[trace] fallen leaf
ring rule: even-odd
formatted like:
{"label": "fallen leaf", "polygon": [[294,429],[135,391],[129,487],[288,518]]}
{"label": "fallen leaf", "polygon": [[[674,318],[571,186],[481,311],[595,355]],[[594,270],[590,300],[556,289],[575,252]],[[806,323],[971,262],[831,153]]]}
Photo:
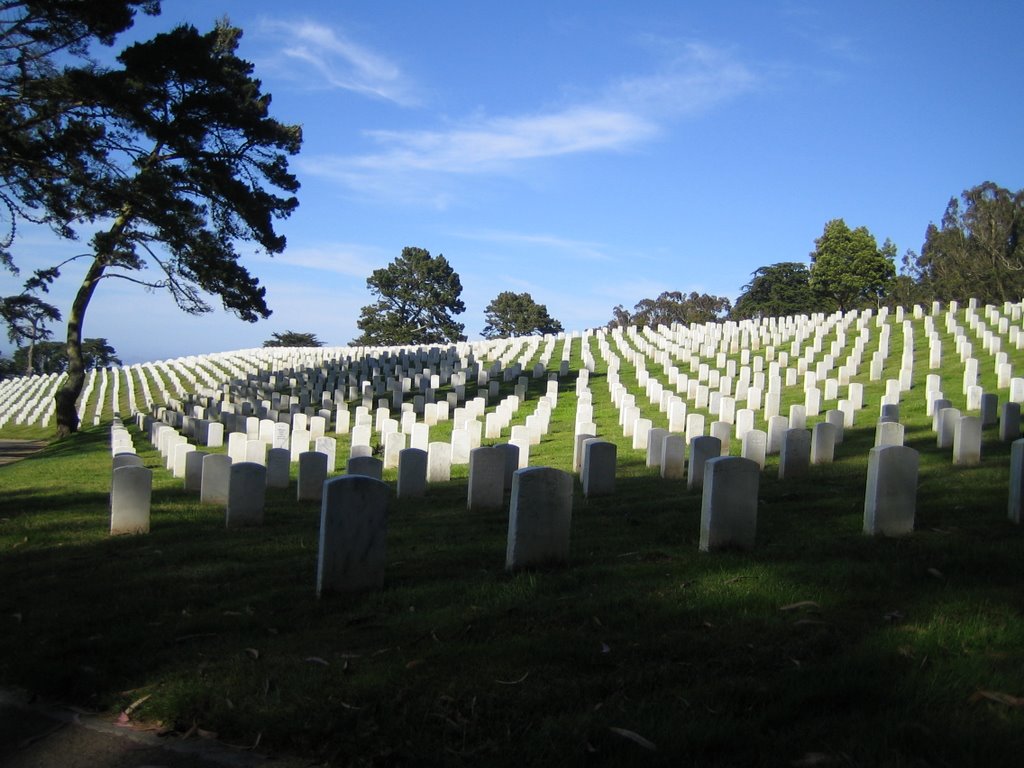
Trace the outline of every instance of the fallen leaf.
{"label": "fallen leaf", "polygon": [[245,648],[245,652],[254,660],[258,660],[260,655],[259,650],[254,648]]}
{"label": "fallen leaf", "polygon": [[17,612],[9,615],[15,620],[18,625],[22,624],[23,616],[21,612]]}
{"label": "fallen leaf", "polygon": [[405,666],[406,669],[412,669],[422,664],[424,660],[422,659],[416,659],[408,662]]}
{"label": "fallen leaf", "polygon": [[610,646],[603,642],[601,644],[601,653],[603,654],[607,654],[611,652],[611,650]]}
{"label": "fallen leaf", "polygon": [[806,600],[779,607],[779,610],[785,612],[809,609],[820,610],[820,605],[814,601]]}
{"label": "fallen leaf", "polygon": [[528,670],[523,676],[516,680],[511,681],[499,680],[495,680],[496,683],[504,685],[516,685],[521,683],[530,675]]}
{"label": "fallen leaf", "polygon": [[1015,708],[1024,708],[1024,697],[1018,697],[1008,694],[1000,692],[983,690],[979,690],[970,697],[970,702],[976,702],[982,700],[988,700]]}
{"label": "fallen leaf", "polygon": [[937,569],[933,568],[928,568],[927,573],[935,578],[941,579],[944,578],[942,572]]}
{"label": "fallen leaf", "polygon": [[808,619],[800,619],[793,622],[793,626],[828,626],[829,622],[824,621],[820,620]]}
{"label": "fallen leaf", "polygon": [[615,727],[609,727],[610,731],[630,740],[642,747],[651,751],[657,751],[656,745],[652,742],[635,732],[631,730]]}
{"label": "fallen leaf", "polygon": [[318,657],[308,657],[304,660],[308,663],[317,664],[325,666],[330,666],[329,662],[322,658]]}
{"label": "fallen leaf", "polygon": [[756,578],[755,576],[743,575],[739,575],[725,580],[724,584],[731,584],[743,580],[748,579],[752,579]]}
{"label": "fallen leaf", "polygon": [[217,732],[210,731],[199,728],[196,729],[196,734],[201,738],[212,740],[215,740],[218,736]]}

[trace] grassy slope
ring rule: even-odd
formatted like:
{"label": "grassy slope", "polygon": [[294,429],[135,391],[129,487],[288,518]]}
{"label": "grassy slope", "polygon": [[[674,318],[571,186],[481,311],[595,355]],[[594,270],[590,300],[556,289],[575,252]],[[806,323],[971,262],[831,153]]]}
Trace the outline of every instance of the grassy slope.
{"label": "grassy slope", "polygon": [[[814,467],[806,478],[779,483],[773,458],[761,479],[758,547],[753,553],[697,553],[700,497],[655,476],[615,431],[600,359],[591,385],[600,432],[619,443],[618,493],[610,498],[575,501],[571,567],[509,576],[503,572],[506,513],[465,513],[465,470],[418,502],[397,501],[392,505],[386,589],[360,597],[317,600],[313,594],[319,509],[293,500],[294,491],[270,493],[264,528],[225,532],[222,510],[200,505],[163,471],[157,471],[152,533],[142,537],[107,537],[109,465],[105,428],[91,428],[35,457],[0,470],[0,680],[112,713],[149,694],[137,714],[185,731],[194,724],[229,742],[302,753],[330,763],[778,765],[821,757],[839,765],[985,765],[1014,763],[1024,745],[1024,710],[976,696],[979,690],[1024,695],[1024,592],[1021,588],[1022,532],[1005,519],[1009,448],[987,430],[981,467],[953,468],[926,428],[922,392],[928,353],[918,330],[916,381],[902,408],[910,444],[922,451],[917,533],[901,540],[871,539],[860,534],[865,470],[881,383],[868,384],[867,405],[830,466]],[[532,463],[568,468],[575,393],[565,380],[548,438],[532,452]],[[949,340],[942,380],[962,404]],[[137,437],[146,465],[158,466],[159,456]],[[887,376],[899,358],[901,340],[895,331]],[[630,367],[623,363],[621,379],[637,392]],[[628,736],[631,731],[658,746],[654,752]],[[992,389],[990,365],[983,361],[983,384]],[[645,407],[657,427],[665,417]]]}

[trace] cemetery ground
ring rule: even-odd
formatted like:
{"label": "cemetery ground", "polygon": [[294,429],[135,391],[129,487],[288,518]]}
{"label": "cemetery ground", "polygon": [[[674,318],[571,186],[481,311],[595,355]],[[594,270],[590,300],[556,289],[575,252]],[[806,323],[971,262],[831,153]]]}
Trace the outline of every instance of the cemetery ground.
{"label": "cemetery ground", "polygon": [[[1006,517],[1011,444],[986,427],[979,465],[955,466],[947,449],[937,449],[921,386],[926,372],[939,373],[957,402],[962,369],[948,345],[940,371],[929,371],[927,350],[918,349],[914,387],[899,404],[906,444],[920,452],[915,531],[899,539],[863,535],[865,479],[885,377],[864,382],[865,405],[829,464],[814,465],[802,476],[778,480],[778,455],[770,455],[760,478],[755,549],[699,552],[701,493],[660,475],[617,429],[603,364],[591,375],[595,423],[619,451],[614,495],[586,499],[575,482],[569,564],[508,574],[504,566],[509,510],[466,511],[466,466],[454,466],[451,482],[431,484],[423,499],[390,499],[384,589],[353,596],[315,595],[320,504],[295,501],[295,469],[288,490],[268,489],[263,526],[226,530],[223,506],[203,505],[165,470],[161,455],[130,425],[139,455],[154,472],[150,534],[110,537],[109,408],[101,423],[0,470],[0,683],[176,740],[206,738],[252,752],[303,757],[312,765],[729,765],[950,766],[1016,764],[1024,747],[1024,533]],[[530,450],[530,465],[571,470],[575,398],[571,379],[563,378],[549,433]],[[40,437],[42,432],[7,427],[0,437]],[[995,392],[994,372],[985,364],[979,383]],[[641,395],[636,400],[643,417],[660,417]],[[544,391],[544,380],[532,380],[527,403]],[[637,370],[625,359],[620,378],[631,383]],[[781,412],[804,398],[786,390]],[[662,366],[647,362],[651,376],[664,376]]]}
{"label": "cemetery ground", "polygon": [[[621,462],[616,496],[575,502],[570,566],[506,575],[502,565],[507,521],[505,512],[466,512],[464,479],[457,478],[418,501],[393,500],[390,515],[386,588],[361,597],[314,597],[319,507],[270,490],[264,527],[225,531],[222,511],[200,505],[168,477],[157,477],[152,534],[112,538],[107,535],[109,466],[106,429],[93,428],[2,470],[4,492],[0,528],[0,676],[50,699],[115,716],[132,708],[131,721],[184,735],[213,734],[220,741],[337,764],[428,764],[989,765],[1014,763],[1024,745],[1024,603],[1020,577],[1024,543],[1005,515],[1008,449],[987,440],[984,464],[963,469],[924,452],[916,533],[904,539],[871,538],[860,533],[869,430],[850,431],[842,458],[799,481],[774,481],[770,465],[762,476],[757,547],[753,552],[698,553],[699,497],[679,482],[654,480],[639,460]],[[152,449],[141,454],[151,466],[160,462]]]}

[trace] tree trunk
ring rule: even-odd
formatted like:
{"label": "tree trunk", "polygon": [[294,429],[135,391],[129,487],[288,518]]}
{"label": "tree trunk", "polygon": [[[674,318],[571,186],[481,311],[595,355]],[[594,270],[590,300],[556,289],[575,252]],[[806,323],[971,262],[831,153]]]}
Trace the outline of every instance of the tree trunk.
{"label": "tree trunk", "polygon": [[68,377],[55,396],[57,435],[61,439],[77,431],[79,426],[77,411],[77,401],[83,388],[85,379],[84,362],[82,351],[82,326],[87,308],[99,280],[102,276],[105,266],[97,256],[90,267],[77,293],[68,317],[67,332]]}

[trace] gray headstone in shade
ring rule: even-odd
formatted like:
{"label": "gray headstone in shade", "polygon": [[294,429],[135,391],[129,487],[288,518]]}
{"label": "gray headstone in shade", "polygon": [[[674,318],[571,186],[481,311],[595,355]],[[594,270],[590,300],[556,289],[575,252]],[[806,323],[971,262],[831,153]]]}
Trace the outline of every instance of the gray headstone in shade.
{"label": "gray headstone in shade", "polygon": [[881,406],[880,413],[879,422],[885,423],[888,422],[900,422],[900,408],[899,404],[891,403],[886,403]]}
{"label": "gray headstone in shade", "polygon": [[267,488],[283,489],[288,487],[290,482],[290,451],[287,447],[269,448],[266,455],[267,477]]}
{"label": "gray headstone in shade", "polygon": [[938,425],[937,438],[936,443],[938,448],[952,448],[956,431],[956,426],[962,414],[960,410],[951,407],[947,407],[937,411]]}
{"label": "gray headstone in shade", "polygon": [[345,475],[331,479],[323,485],[316,590],[318,596],[328,593],[349,593],[377,589],[383,587],[386,559],[386,539],[390,490],[384,482],[361,475]]}
{"label": "gray headstone in shade", "polygon": [[359,475],[373,478],[378,480],[382,480],[383,472],[383,462],[379,459],[370,455],[369,457],[353,457],[348,460],[346,466],[346,474],[351,475]]}
{"label": "gray headstone in shade", "polygon": [[1020,403],[1008,402],[1003,404],[1000,410],[999,431],[999,439],[1004,442],[1014,442],[1021,438],[1021,410]]}
{"label": "gray headstone in shade", "polygon": [[572,511],[573,477],[568,473],[549,467],[530,467],[515,471],[510,505],[506,557],[506,570],[513,571],[538,566],[564,564],[568,562]]}
{"label": "gray headstone in shade", "polygon": [[203,451],[195,450],[188,453],[185,458],[185,464],[184,487],[186,491],[197,492],[201,492],[202,488],[203,462],[205,458],[209,454]]}
{"label": "gray headstone in shade", "polygon": [[296,494],[298,501],[322,501],[323,489],[328,473],[328,458],[326,454],[314,451],[303,451],[298,457],[297,487]]}
{"label": "gray headstone in shade", "polygon": [[469,451],[469,470],[467,490],[467,509],[472,510],[500,509],[504,504],[504,484],[505,454],[490,447],[479,447]]}
{"label": "gray headstone in shade", "polygon": [[112,488],[110,497],[111,507],[111,534],[127,534],[148,533],[150,529],[150,518],[152,487],[152,470],[139,466],[125,466],[112,471]]}
{"label": "gray headstone in shade", "polygon": [[702,501],[699,550],[706,551],[726,548],[753,549],[755,542],[760,468],[755,461],[740,457],[724,456],[709,459],[705,462]]}
{"label": "gray headstone in shade", "polygon": [[505,460],[504,488],[505,492],[511,489],[513,480],[514,473],[519,469],[519,457],[520,451],[519,446],[509,443],[503,443],[492,446],[501,451]]}
{"label": "gray headstone in shade", "polygon": [[981,395],[980,410],[980,417],[983,428],[987,428],[998,424],[999,399],[997,394],[991,393],[984,393]]}
{"label": "gray headstone in shade", "polygon": [[863,532],[870,535],[901,536],[913,532],[916,504],[919,458],[917,451],[906,446],[884,446],[873,448],[869,451],[867,480],[865,496]]}
{"label": "gray headstone in shade", "polygon": [[617,460],[617,447],[614,443],[596,438],[592,438],[585,441],[583,445],[583,460],[581,472],[581,482],[584,496],[588,498],[611,495],[615,492]]}
{"label": "gray headstone in shade", "polygon": [[200,498],[201,503],[219,504],[223,505],[227,504],[230,475],[230,470],[232,463],[231,457],[225,454],[211,454],[203,458]]}
{"label": "gray headstone in shade", "polygon": [[709,459],[719,457],[721,453],[721,442],[717,437],[709,436],[700,436],[690,439],[690,456],[687,477],[687,490],[698,489],[702,487],[704,476],[704,465]]}
{"label": "gray headstone in shade", "polygon": [[778,475],[779,479],[787,479],[801,476],[807,473],[810,463],[811,434],[807,429],[788,429],[783,435],[780,450],[780,455]]}
{"label": "gray headstone in shade", "polygon": [[226,515],[225,519],[227,528],[231,528],[262,525],[264,513],[266,489],[266,466],[253,462],[242,462],[231,464]]}
{"label": "gray headstone in shade", "polygon": [[1008,516],[1011,522],[1020,525],[1024,519],[1024,439],[1013,440],[1011,447],[1008,504]]}
{"label": "gray headstone in shade", "polygon": [[421,497],[426,493],[427,457],[427,452],[417,448],[406,448],[399,452],[397,488],[397,497],[402,498]]}

